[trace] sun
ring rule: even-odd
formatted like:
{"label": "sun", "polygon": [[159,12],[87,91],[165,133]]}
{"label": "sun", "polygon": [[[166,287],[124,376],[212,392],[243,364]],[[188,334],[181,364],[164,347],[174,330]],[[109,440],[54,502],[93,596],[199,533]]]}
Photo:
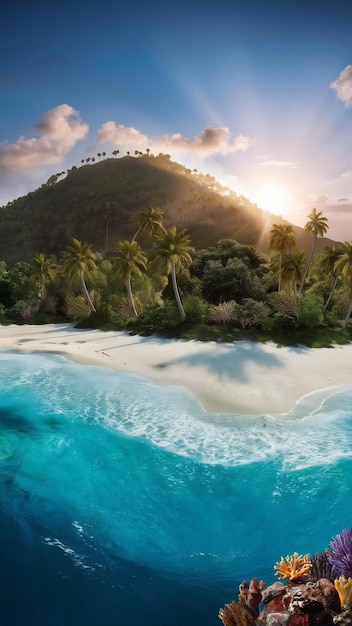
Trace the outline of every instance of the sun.
{"label": "sun", "polygon": [[288,213],[291,207],[291,197],[287,189],[283,185],[273,182],[266,182],[258,187],[255,193],[255,200],[259,207],[270,212],[284,216]]}

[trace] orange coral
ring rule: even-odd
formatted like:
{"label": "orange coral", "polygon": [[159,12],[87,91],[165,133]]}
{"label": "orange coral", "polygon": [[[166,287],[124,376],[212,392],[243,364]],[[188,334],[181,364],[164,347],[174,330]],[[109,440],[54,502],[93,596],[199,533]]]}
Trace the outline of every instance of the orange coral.
{"label": "orange coral", "polygon": [[280,578],[286,578],[289,580],[295,580],[307,577],[310,572],[312,564],[311,563],[308,555],[305,556],[299,555],[296,551],[292,556],[281,557],[281,560],[275,564],[274,568],[277,570],[276,573]]}
{"label": "orange coral", "polygon": [[352,604],[352,578],[347,579],[342,576],[338,577],[340,578],[334,580],[334,585],[339,595],[341,606],[347,606]]}

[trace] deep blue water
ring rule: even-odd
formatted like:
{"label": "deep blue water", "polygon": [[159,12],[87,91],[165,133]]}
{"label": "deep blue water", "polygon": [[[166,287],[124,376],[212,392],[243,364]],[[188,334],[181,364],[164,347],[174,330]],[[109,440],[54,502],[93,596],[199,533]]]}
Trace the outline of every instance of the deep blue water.
{"label": "deep blue water", "polygon": [[181,389],[160,387],[142,378],[97,367],[81,366],[54,355],[16,353],[0,352],[0,623],[6,626],[133,626],[142,623],[154,626],[218,626],[218,609],[238,596],[238,583],[255,575],[270,584],[275,579],[273,566],[281,557],[296,551],[303,554],[325,549],[333,536],[352,525],[352,386],[324,389],[305,397],[287,414],[247,416],[205,412],[194,396]]}

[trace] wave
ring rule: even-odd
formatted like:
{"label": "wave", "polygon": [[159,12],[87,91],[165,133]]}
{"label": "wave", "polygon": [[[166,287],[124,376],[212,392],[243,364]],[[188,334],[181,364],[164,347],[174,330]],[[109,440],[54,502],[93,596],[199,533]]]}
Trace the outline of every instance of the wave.
{"label": "wave", "polygon": [[[68,415],[75,419],[96,423],[103,427],[125,435],[149,441],[153,445],[174,454],[191,458],[205,464],[239,465],[282,460],[282,468],[294,470],[328,464],[351,458],[352,414],[352,385],[325,388],[304,396],[287,413],[277,414],[249,415],[206,412],[194,396],[184,388],[159,386],[140,376],[85,365],[81,366],[54,355],[1,353],[0,358],[6,365],[6,373],[0,384],[2,401],[21,407],[22,397],[27,411]],[[8,444],[0,444],[0,457],[9,453]],[[28,392],[31,399],[28,405]]]}

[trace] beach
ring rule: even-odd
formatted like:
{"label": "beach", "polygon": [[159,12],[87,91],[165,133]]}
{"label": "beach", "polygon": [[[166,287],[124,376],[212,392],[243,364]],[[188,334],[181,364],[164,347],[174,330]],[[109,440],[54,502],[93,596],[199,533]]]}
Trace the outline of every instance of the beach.
{"label": "beach", "polygon": [[143,376],[160,385],[180,386],[193,392],[206,411],[248,414],[279,413],[290,411],[301,397],[323,388],[352,384],[352,344],[327,348],[314,349],[303,347],[278,347],[273,343],[262,343],[247,341],[225,343],[173,340],[156,337],[141,337],[123,332],[75,329],[72,324],[16,325],[0,326],[0,350],[43,352],[60,354],[78,363],[96,365]]}

